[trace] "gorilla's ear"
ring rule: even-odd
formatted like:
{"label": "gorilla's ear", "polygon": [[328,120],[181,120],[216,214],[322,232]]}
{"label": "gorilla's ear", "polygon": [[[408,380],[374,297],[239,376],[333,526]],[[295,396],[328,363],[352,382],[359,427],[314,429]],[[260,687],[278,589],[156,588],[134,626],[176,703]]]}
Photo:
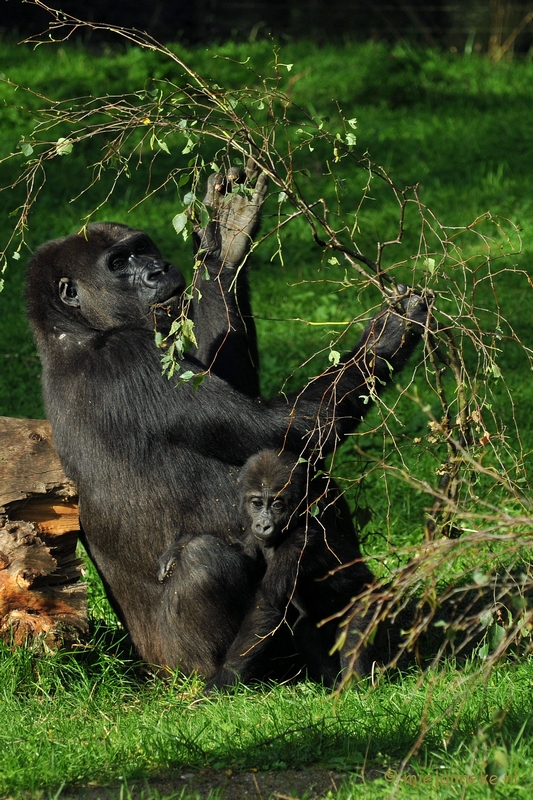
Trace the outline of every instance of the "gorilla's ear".
{"label": "gorilla's ear", "polygon": [[80,303],[75,285],[72,279],[64,277],[59,280],[59,295],[62,302],[71,307],[78,308],[80,307]]}

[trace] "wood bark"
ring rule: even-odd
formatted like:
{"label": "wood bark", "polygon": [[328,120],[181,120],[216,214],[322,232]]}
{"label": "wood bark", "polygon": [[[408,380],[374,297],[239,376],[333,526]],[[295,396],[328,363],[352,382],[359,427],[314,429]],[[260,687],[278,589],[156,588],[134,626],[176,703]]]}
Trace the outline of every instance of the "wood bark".
{"label": "wood bark", "polygon": [[0,418],[0,637],[13,647],[25,644],[52,649],[78,641],[87,633],[86,584],[80,581],[83,562],[76,554],[79,526],[76,486],[65,477],[53,445],[52,434],[48,421]]}

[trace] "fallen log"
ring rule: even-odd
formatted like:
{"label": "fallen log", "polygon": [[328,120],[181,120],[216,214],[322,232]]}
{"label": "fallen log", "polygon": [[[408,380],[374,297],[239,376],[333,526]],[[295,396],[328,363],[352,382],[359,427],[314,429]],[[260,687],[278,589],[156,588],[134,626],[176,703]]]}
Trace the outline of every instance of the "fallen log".
{"label": "fallen log", "polygon": [[86,584],[80,581],[83,562],[76,554],[79,526],[76,487],[64,474],[53,446],[51,427],[48,422],[0,417],[0,637],[12,646],[29,645],[53,650],[80,640],[88,631],[86,596]]}

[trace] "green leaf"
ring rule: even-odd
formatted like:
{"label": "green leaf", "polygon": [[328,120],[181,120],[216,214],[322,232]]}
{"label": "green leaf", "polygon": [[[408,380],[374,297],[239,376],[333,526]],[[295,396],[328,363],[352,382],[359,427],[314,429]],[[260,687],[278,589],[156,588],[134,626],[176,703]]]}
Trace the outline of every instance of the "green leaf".
{"label": "green leaf", "polygon": [[209,224],[211,220],[210,214],[208,208],[203,204],[200,210],[200,226],[203,228]]}
{"label": "green leaf", "polygon": [[156,142],[160,149],[164,152],[170,155],[170,151],[165,141],[156,138]]}
{"label": "green leaf", "polygon": [[57,155],[62,156],[67,155],[71,153],[73,149],[73,144],[70,139],[61,137],[58,140],[55,147]]}
{"label": "green leaf", "polygon": [[520,596],[516,596],[511,599],[512,606],[517,610],[522,611],[527,608],[527,601],[525,597]]}
{"label": "green leaf", "polygon": [[480,569],[476,569],[473,574],[473,579],[476,585],[481,586],[486,585],[489,580],[489,576]]}
{"label": "green leaf", "polygon": [[486,628],[493,623],[494,616],[490,609],[484,609],[481,613],[479,617],[479,621],[482,628]]}
{"label": "green leaf", "polygon": [[357,139],[355,135],[356,134],[348,133],[346,135],[346,144],[349,146],[355,146],[357,142]]}
{"label": "green leaf", "polygon": [[357,127],[357,120],[356,118],[353,118],[346,121],[351,128],[356,129]]}
{"label": "green leaf", "polygon": [[185,212],[181,212],[174,217],[172,221],[172,224],[177,235],[179,235],[186,227],[188,221],[188,217]]}
{"label": "green leaf", "polygon": [[182,336],[185,342],[197,347],[197,341],[195,337],[194,330],[194,324],[193,320],[187,318],[183,320],[182,327]]}
{"label": "green leaf", "polygon": [[31,144],[25,142],[21,142],[19,146],[24,156],[28,157],[32,155],[33,151],[33,146],[32,148]]}
{"label": "green leaf", "polygon": [[504,640],[506,635],[505,629],[500,625],[495,623],[490,627],[488,631],[490,639],[490,646],[493,651],[497,650],[500,645]]}
{"label": "green leaf", "polygon": [[179,359],[183,358],[185,346],[183,339],[177,336],[173,344],[173,350],[175,350],[177,354],[177,358]]}
{"label": "green leaf", "polygon": [[487,658],[489,651],[489,647],[488,643],[486,643],[481,647],[480,647],[478,651],[478,655],[480,659],[484,660]]}
{"label": "green leaf", "polygon": [[167,379],[171,379],[179,365],[176,361],[166,355],[162,360],[162,374],[167,376]]}
{"label": "green leaf", "polygon": [[181,325],[181,319],[176,319],[172,321],[171,327],[168,336],[173,336],[179,332]]}
{"label": "green leaf", "polygon": [[204,372],[195,374],[192,380],[193,387],[193,391],[196,392],[200,387],[206,378],[207,377],[207,373]]}
{"label": "green leaf", "polygon": [[329,361],[334,365],[332,366],[337,366],[340,360],[340,354],[339,352],[335,350],[331,350],[328,357]]}
{"label": "green leaf", "polygon": [[185,146],[182,151],[182,155],[183,153],[185,155],[191,153],[194,148],[197,142],[198,141],[194,138],[188,136],[187,138],[187,142]]}

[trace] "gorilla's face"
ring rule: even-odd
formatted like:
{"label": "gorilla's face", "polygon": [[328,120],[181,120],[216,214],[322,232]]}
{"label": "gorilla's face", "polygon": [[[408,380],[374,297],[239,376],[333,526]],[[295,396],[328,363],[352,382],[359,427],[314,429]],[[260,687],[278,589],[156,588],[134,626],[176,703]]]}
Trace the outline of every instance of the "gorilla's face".
{"label": "gorilla's face", "polygon": [[[86,235],[82,233],[48,243],[38,253],[37,263],[44,257],[48,265],[49,280],[53,281],[52,296],[56,298],[52,305],[65,324],[78,321],[85,329],[104,331],[126,325],[153,327],[153,314],[173,318],[178,315],[181,298],[185,285],[184,277],[178,268],[164,260],[155,244],[144,232],[113,223],[98,223],[87,228]],[[54,322],[56,329],[58,317],[56,312]]]}

